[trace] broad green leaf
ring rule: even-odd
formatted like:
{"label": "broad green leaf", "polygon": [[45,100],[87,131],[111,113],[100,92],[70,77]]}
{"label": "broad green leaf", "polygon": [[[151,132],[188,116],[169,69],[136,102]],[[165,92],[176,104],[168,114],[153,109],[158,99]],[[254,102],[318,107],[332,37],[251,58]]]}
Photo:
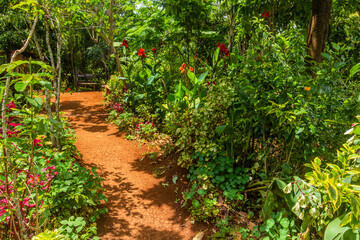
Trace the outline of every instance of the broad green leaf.
{"label": "broad green leaf", "polygon": [[347,64],[344,62],[338,62],[334,64],[334,67],[338,69],[339,69],[345,66]]}
{"label": "broad green leaf", "polygon": [[213,66],[214,68],[216,63],[217,63],[220,50],[221,49],[217,47],[217,48],[214,53],[213,58]]}
{"label": "broad green leaf", "polygon": [[217,127],[216,128],[216,132],[220,135],[224,132],[227,126],[228,125],[222,125]]}
{"label": "broad green leaf", "polygon": [[144,98],[145,94],[138,94],[135,96],[135,100],[139,100]]}
{"label": "broad green leaf", "polygon": [[[350,69],[350,73],[349,78],[352,78],[356,73],[360,71],[360,63],[359,63],[355,65]],[[0,72],[1,74],[1,70]]]}
{"label": "broad green leaf", "polygon": [[42,80],[38,82],[40,83],[38,84],[40,84],[46,88],[51,91],[52,89],[53,91],[52,83],[48,81],[44,81]]}
{"label": "broad green leaf", "polygon": [[275,220],[271,218],[267,220],[266,223],[266,227],[267,229],[271,229],[275,224]]}
{"label": "broad green leaf", "polygon": [[7,68],[11,66],[11,64],[3,64],[1,65],[0,66],[0,74],[7,70]]}
{"label": "broad green leaf", "polygon": [[154,81],[158,76],[158,74],[152,76],[150,76],[145,84],[147,86],[153,85],[152,84]]}
{"label": "broad green leaf", "polygon": [[280,221],[280,225],[285,228],[288,228],[290,223],[289,219],[287,218],[282,218]]}
{"label": "broad green leaf", "polygon": [[276,179],[276,183],[279,189],[280,190],[276,193],[279,195],[284,198],[286,202],[290,209],[292,209],[295,205],[297,201],[297,199],[295,195],[291,191],[289,194],[285,194],[282,190],[283,189],[287,186],[287,183],[279,179]]}
{"label": "broad green leaf", "polygon": [[344,227],[350,223],[352,219],[352,212],[350,212],[346,214],[342,220],[340,224],[341,227]]}
{"label": "broad green leaf", "polygon": [[57,129],[62,129],[62,126],[61,125],[57,120],[53,119],[48,119],[49,122]]}
{"label": "broad green leaf", "polygon": [[189,78],[193,83],[194,84],[198,83],[197,82],[197,79],[194,73],[189,70],[188,69],[187,74]]}
{"label": "broad green leaf", "polygon": [[197,191],[200,196],[204,196],[205,195],[207,191],[205,189],[201,188]]}
{"label": "broad green leaf", "polygon": [[360,135],[360,126],[358,125],[357,124],[354,128],[353,133],[357,135]]}
{"label": "broad green leaf", "polygon": [[193,207],[197,208],[198,206],[199,208],[200,204],[198,200],[194,199],[192,202]]}
{"label": "broad green leaf", "polygon": [[206,73],[201,74],[198,79],[197,81],[198,83],[202,83],[203,82],[205,78],[208,73],[209,72],[204,72]]}
{"label": "broad green leaf", "polygon": [[343,236],[343,240],[358,240],[360,239],[360,235],[358,229],[357,232],[355,232],[351,229],[348,229],[348,230],[344,232]]}
{"label": "broad green leaf", "polygon": [[182,88],[187,94],[192,95],[192,92],[190,91],[183,85]]}
{"label": "broad green leaf", "polygon": [[337,51],[339,51],[340,47],[337,43],[331,42],[332,47]]}
{"label": "broad green leaf", "polygon": [[179,101],[183,99],[184,93],[182,89],[182,83],[180,80],[180,82],[177,86],[176,90],[175,95],[174,95],[177,100]]}
{"label": "broad green leaf", "polygon": [[49,71],[50,72],[51,72],[55,73],[56,71],[54,68],[49,65],[48,66],[45,62],[41,61],[31,61],[31,64],[36,64]]}
{"label": "broad green leaf", "polygon": [[340,201],[339,197],[339,193],[337,188],[336,187],[333,183],[328,182],[329,186],[328,184],[328,194],[330,198],[331,203],[333,204],[335,212],[338,208],[339,202]]}
{"label": "broad green leaf", "polygon": [[352,196],[351,197],[351,207],[353,214],[358,221],[359,221],[360,213],[360,203],[358,199]]}
{"label": "broad green leaf", "polygon": [[326,228],[324,236],[324,240],[331,240],[338,239],[343,236],[343,234],[348,230],[352,228],[348,227],[341,227],[340,224],[344,216],[344,215],[341,216],[336,218],[328,224],[327,228]]}
{"label": "broad green leaf", "polygon": [[42,104],[42,99],[39,97],[32,98],[28,97],[26,97],[27,101],[36,109],[39,110],[41,108]]}
{"label": "broad green leaf", "polygon": [[328,60],[332,59],[331,58],[331,55],[327,53],[321,53],[322,56]]}
{"label": "broad green leaf", "polygon": [[32,80],[34,76],[33,74],[26,74],[22,77],[22,81],[26,84],[29,84]]}
{"label": "broad green leaf", "polygon": [[26,89],[27,85],[28,84],[23,83],[25,82],[20,81],[18,82],[14,85],[14,86],[16,90],[16,91],[21,92],[22,92]]}

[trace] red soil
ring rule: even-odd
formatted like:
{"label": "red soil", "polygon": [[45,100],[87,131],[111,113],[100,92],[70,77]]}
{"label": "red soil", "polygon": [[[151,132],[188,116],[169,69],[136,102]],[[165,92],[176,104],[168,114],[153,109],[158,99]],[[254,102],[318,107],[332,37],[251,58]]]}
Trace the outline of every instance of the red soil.
{"label": "red soil", "polygon": [[[142,154],[153,151],[149,146],[139,147],[139,143],[135,141],[127,141],[114,125],[110,124],[105,121],[107,114],[102,104],[103,98],[101,92],[81,92],[77,93],[66,93],[61,96],[62,109],[75,130],[78,139],[76,145],[83,157],[83,163],[87,166],[96,166],[100,176],[104,178],[103,186],[106,190],[105,194],[109,201],[103,205],[108,209],[109,213],[103,216],[97,221],[98,229],[98,236],[102,239],[135,239],[158,240],[162,239],[181,240],[192,239],[200,230],[206,230],[207,226],[202,224],[191,224],[189,214],[185,208],[180,208],[180,204],[174,201],[182,202],[178,195],[186,181],[185,172],[175,165],[171,174],[181,175],[176,185],[169,178],[156,178],[153,171],[157,164],[148,158],[144,158]],[[178,188],[178,194],[173,191]]]}

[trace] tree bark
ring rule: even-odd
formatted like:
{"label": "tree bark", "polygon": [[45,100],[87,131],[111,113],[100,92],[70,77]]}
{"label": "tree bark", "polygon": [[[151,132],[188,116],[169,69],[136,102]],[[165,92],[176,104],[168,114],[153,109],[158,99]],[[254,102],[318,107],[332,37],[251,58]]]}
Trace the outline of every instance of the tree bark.
{"label": "tree bark", "polygon": [[[46,100],[44,105],[48,115],[48,117],[51,121],[53,118],[51,108],[51,99],[50,92],[45,86],[44,88],[46,99]],[[45,58],[42,52],[39,44],[37,40],[36,34],[34,32],[34,40],[36,47],[39,56],[42,61],[45,61]],[[50,133],[52,145],[54,148],[55,144],[54,127],[52,123],[50,123]]]}
{"label": "tree bark", "polygon": [[322,58],[321,54],[324,50],[326,45],[327,36],[329,31],[330,19],[331,10],[332,6],[332,0],[312,0],[312,7],[311,18],[309,27],[308,32],[307,45],[308,49],[307,52],[310,57],[316,62],[321,62]]}
{"label": "tree bark", "polygon": [[[115,57],[117,66],[117,69],[121,76],[122,77],[124,77],[124,73],[123,73],[120,60],[117,52],[114,46],[114,25],[113,13],[113,9],[115,2],[115,0],[110,0],[110,8],[109,15],[110,13],[109,20],[110,24],[109,29],[109,41],[107,41],[110,46],[111,50],[113,53]],[[123,79],[124,85],[126,85],[126,81],[124,80]],[[101,36],[105,37],[103,35],[99,35]],[[106,41],[105,38],[104,40]]]}
{"label": "tree bark", "polygon": [[[55,17],[58,29],[57,36],[57,63],[56,68],[58,75],[54,82],[56,82],[55,99],[56,118],[59,123],[61,122],[60,115],[60,99],[61,81],[62,67],[61,62],[61,58],[62,38],[62,32],[60,22],[57,17],[56,19]],[[56,141],[57,147],[60,151],[61,150],[60,137],[60,133],[58,130]]]}

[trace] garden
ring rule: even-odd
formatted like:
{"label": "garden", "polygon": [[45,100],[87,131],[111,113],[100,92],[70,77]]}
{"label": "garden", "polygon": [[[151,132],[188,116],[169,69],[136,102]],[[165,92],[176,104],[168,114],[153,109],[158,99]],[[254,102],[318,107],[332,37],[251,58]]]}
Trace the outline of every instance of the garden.
{"label": "garden", "polygon": [[[79,149],[80,133],[86,123],[97,117],[94,109],[107,110],[106,118],[99,117],[90,131],[98,137],[103,131],[109,138],[103,141],[104,157],[112,153],[110,135],[119,134],[124,151],[134,145],[151,146],[137,162],[136,168],[149,172],[157,178],[170,178],[153,192],[158,195],[155,205],[164,205],[159,196],[174,195],[177,208],[188,213],[187,221],[201,228],[196,235],[152,235],[145,227],[141,236],[126,238],[127,230],[123,234],[124,239],[301,239],[347,240],[360,238],[360,4],[354,0],[345,1],[319,0],[220,1],[186,0],[98,1],[0,0],[0,93],[1,97],[0,210],[0,239],[98,239],[103,216],[111,215],[114,197],[122,191],[135,195],[136,187],[109,188],[109,172],[102,172],[101,164],[95,165],[84,164],[86,146]],[[102,104],[95,103],[94,90],[101,93]],[[81,124],[69,116],[70,109],[72,116],[85,118]],[[115,126],[116,133],[106,132],[108,125]],[[129,199],[121,198],[125,205]],[[85,101],[94,103],[88,106]]]}

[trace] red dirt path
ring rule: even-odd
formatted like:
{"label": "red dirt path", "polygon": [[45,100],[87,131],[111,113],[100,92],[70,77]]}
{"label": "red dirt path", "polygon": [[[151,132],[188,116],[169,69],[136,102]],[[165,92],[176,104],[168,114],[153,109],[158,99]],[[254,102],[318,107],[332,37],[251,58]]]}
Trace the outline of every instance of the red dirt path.
{"label": "red dirt path", "polygon": [[181,209],[175,202],[176,195],[169,187],[165,187],[161,184],[166,179],[153,177],[153,165],[143,159],[142,154],[152,150],[145,146],[140,147],[138,142],[125,140],[114,125],[105,122],[107,115],[102,103],[102,92],[81,92],[77,93],[66,93],[61,96],[62,109],[75,130],[78,139],[76,145],[83,156],[84,165],[97,167],[99,175],[105,179],[103,186],[106,190],[105,194],[109,200],[104,206],[108,209],[109,213],[98,220],[98,236],[102,239],[133,239],[156,240],[182,240],[192,239],[200,230],[204,230],[205,225],[192,224],[184,219],[189,218],[185,208]]}

